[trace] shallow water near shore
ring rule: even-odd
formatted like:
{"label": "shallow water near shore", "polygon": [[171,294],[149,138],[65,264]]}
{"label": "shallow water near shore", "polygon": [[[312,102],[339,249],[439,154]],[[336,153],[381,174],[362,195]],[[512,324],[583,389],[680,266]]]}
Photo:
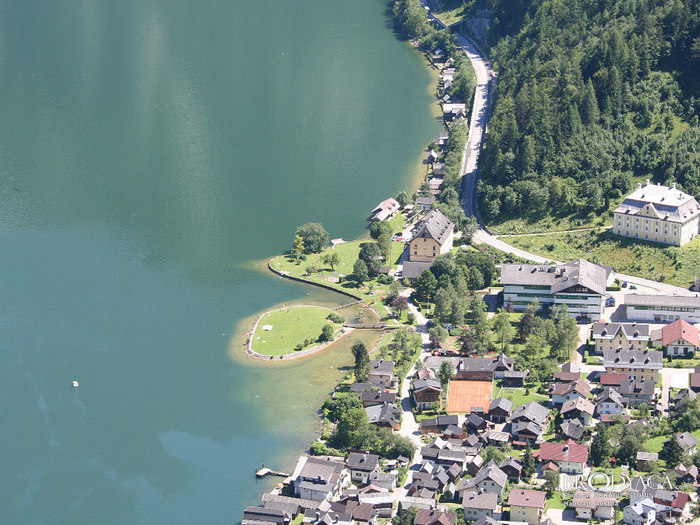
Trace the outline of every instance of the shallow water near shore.
{"label": "shallow water near shore", "polygon": [[389,30],[384,1],[229,2],[68,1],[43,5],[9,0],[0,9],[0,302],[0,414],[6,423],[0,431],[0,523],[91,523],[176,524],[237,522],[278,479],[255,481],[254,472],[262,464],[289,471],[318,428],[318,408],[351,361],[346,342],[312,357],[278,366],[246,359],[235,343],[251,317],[276,305],[312,301],[331,305],[347,303],[347,298],[261,272],[254,262],[288,249],[297,224],[320,220],[333,237],[355,238],[363,233],[371,208],[414,182],[416,157],[441,129],[433,116],[432,78],[419,54]]}

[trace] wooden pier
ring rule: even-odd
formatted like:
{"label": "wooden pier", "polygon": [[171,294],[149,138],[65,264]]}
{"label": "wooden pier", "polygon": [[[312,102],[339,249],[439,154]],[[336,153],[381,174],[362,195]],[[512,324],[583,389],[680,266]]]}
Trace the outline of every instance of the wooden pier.
{"label": "wooden pier", "polygon": [[256,471],[256,478],[262,478],[268,475],[282,477],[286,478],[292,476],[289,474],[273,470],[269,468],[263,466],[260,470]]}

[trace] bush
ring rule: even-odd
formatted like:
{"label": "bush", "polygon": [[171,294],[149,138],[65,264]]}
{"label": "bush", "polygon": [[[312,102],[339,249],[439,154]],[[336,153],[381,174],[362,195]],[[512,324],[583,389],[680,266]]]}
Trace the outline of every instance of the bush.
{"label": "bush", "polygon": [[408,313],[407,316],[407,324],[412,325],[415,323],[416,319],[414,314],[412,313]]}
{"label": "bush", "polygon": [[391,284],[394,280],[392,276],[388,275],[379,275],[376,279],[378,283],[387,285]]}
{"label": "bush", "polygon": [[345,318],[342,316],[334,312],[330,312],[326,318],[327,319],[334,323],[338,323],[341,324],[345,322]]}

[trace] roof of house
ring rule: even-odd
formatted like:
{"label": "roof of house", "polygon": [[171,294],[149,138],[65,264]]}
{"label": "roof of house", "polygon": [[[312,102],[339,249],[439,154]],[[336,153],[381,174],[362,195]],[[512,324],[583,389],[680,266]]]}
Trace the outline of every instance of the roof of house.
{"label": "roof of house", "polygon": [[551,395],[565,396],[575,392],[584,397],[588,397],[591,390],[591,386],[587,381],[579,379],[575,381],[566,383],[554,383],[550,386],[549,393]]}
{"label": "roof of house", "polygon": [[546,492],[534,490],[514,488],[510,493],[508,500],[508,504],[511,506],[544,508],[546,501]]}
{"label": "roof of house", "polygon": [[434,371],[428,367],[424,366],[418,370],[417,373],[418,378],[423,380],[428,379],[437,379]]}
{"label": "roof of house", "polygon": [[592,331],[593,339],[611,340],[615,338],[618,333],[622,332],[627,340],[649,340],[650,336],[650,328],[648,324],[628,323],[604,322],[597,322],[593,324]]}
{"label": "roof of house", "polygon": [[462,506],[466,508],[496,510],[498,503],[498,494],[492,492],[480,491],[464,491],[462,499]]}
{"label": "roof of house", "polygon": [[350,387],[350,392],[357,393],[361,393],[367,390],[368,390],[372,389],[377,387],[376,386],[372,384],[368,383],[353,383]]}
{"label": "roof of house", "polygon": [[621,406],[624,406],[624,401],[621,395],[616,390],[611,387],[605,387],[603,391],[596,396],[594,400],[597,405],[604,402],[612,402]]}
{"label": "roof of house", "polygon": [[480,483],[486,480],[494,481],[499,487],[505,487],[507,480],[507,476],[499,467],[492,463],[491,465],[482,467],[482,469],[474,477],[462,481],[459,485],[458,490],[470,489],[475,487]]}
{"label": "roof of house", "polygon": [[581,421],[578,418],[563,422],[560,426],[563,434],[573,439],[577,440],[581,438],[585,431],[585,427]]}
{"label": "roof of house", "polygon": [[650,379],[640,378],[642,379],[633,379],[631,376],[623,380],[620,385],[618,391],[623,397],[650,396],[654,395],[655,382]]}
{"label": "roof of house", "polygon": [[413,382],[413,390],[417,393],[426,390],[435,390],[441,392],[442,388],[440,381],[436,379],[418,379]]}
{"label": "roof of house", "polygon": [[627,306],[672,307],[689,307],[700,308],[700,296],[657,295],[625,294],[624,303]]}
{"label": "roof of house", "polygon": [[474,413],[470,413],[466,418],[465,425],[474,427],[478,428],[484,425],[485,423],[484,419],[478,415]]}
{"label": "roof of house", "polygon": [[532,400],[531,402],[521,405],[515,409],[511,415],[511,421],[515,421],[523,419],[533,422],[539,425],[542,425],[549,415],[549,409]]}
{"label": "roof of house", "polygon": [[654,461],[658,460],[658,453],[654,452],[650,452],[638,451],[636,457],[637,461],[641,460],[644,461]]}
{"label": "roof of house", "polygon": [[608,274],[608,270],[601,265],[594,264],[582,259],[578,259],[567,263],[555,266],[523,264],[503,264],[501,270],[501,284],[550,286],[551,293],[559,293],[578,285],[582,286],[599,295],[605,295]]}
{"label": "roof of house", "polygon": [[395,366],[394,361],[388,360],[378,360],[370,360],[370,375],[375,374],[393,374]]}
{"label": "roof of house", "polygon": [[367,390],[361,393],[361,399],[366,406],[369,403],[375,404],[394,403],[396,400],[396,392],[387,392],[384,390]]}
{"label": "roof of house", "polygon": [[459,360],[458,371],[485,371],[492,372],[498,370],[512,370],[514,365],[514,359],[508,357],[503,354],[494,357],[472,358],[463,358]]}
{"label": "roof of house", "polygon": [[619,387],[623,380],[630,376],[626,374],[618,373],[613,373],[603,372],[600,376],[600,383],[602,387],[609,386],[615,386]]}
{"label": "roof of house", "polygon": [[577,397],[577,398],[566,401],[562,406],[561,413],[564,414],[571,411],[575,410],[592,415],[596,409],[594,404],[588,400],[581,397]]}
{"label": "roof of house", "polygon": [[558,465],[551,461],[547,461],[549,462],[544,463],[542,467],[542,471],[548,471],[548,470],[557,472],[561,471]]}
{"label": "roof of house", "polygon": [[698,445],[698,440],[689,432],[683,432],[675,434],[676,439],[681,446],[686,451]]}
{"label": "roof of house", "polygon": [[436,200],[434,196],[420,196],[416,198],[416,204],[420,206],[428,206],[432,205],[435,201]]}
{"label": "roof of house", "polygon": [[690,387],[693,388],[700,388],[700,373],[696,372],[694,372],[690,374]]}
{"label": "roof of house", "polygon": [[368,422],[374,424],[387,424],[393,427],[400,421],[400,417],[401,411],[395,403],[386,403],[382,405],[375,405],[364,408],[368,418]]}
{"label": "roof of house", "polygon": [[442,415],[435,418],[425,419],[421,420],[419,424],[422,427],[428,428],[437,427],[444,427],[446,428],[451,425],[458,425],[459,419],[457,415]]}
{"label": "roof of house", "polygon": [[631,505],[628,505],[625,509],[630,509],[630,511],[639,516],[647,517],[651,511],[656,512],[656,506],[652,500],[648,498],[644,498]]}
{"label": "roof of house", "polygon": [[663,355],[661,351],[651,350],[616,350],[604,350],[604,365],[606,368],[611,367],[629,367],[636,368],[659,369],[663,368]]}
{"label": "roof of house", "polygon": [[554,443],[548,442],[542,443],[540,447],[539,458],[543,461],[548,461],[582,463],[587,462],[589,449],[588,445],[579,444],[570,439],[565,443]]}
{"label": "roof of house", "polygon": [[501,522],[494,519],[488,516],[482,516],[482,517],[473,523],[473,525],[501,525]]}
{"label": "roof of house", "polygon": [[354,452],[350,452],[346,461],[346,465],[348,469],[371,472],[378,467],[379,456],[374,454]]}
{"label": "roof of house", "polygon": [[700,346],[700,337],[698,328],[682,319],[679,319],[665,326],[661,330],[661,340],[663,345],[666,346],[676,341],[681,340],[686,342],[696,347]]}
{"label": "roof of house", "polygon": [[493,399],[490,404],[489,408],[489,412],[493,410],[499,409],[504,411],[508,413],[511,413],[513,409],[513,402],[505,397],[498,397],[500,398]]}
{"label": "roof of house", "polygon": [[637,189],[624,199],[622,203],[613,212],[628,215],[636,215],[648,206],[655,217],[672,222],[685,223],[700,214],[700,205],[693,196],[683,192],[677,188],[675,183],[669,187],[662,185],[650,184],[648,179],[645,186],[638,185]]}
{"label": "roof of house", "polygon": [[438,210],[432,210],[420,223],[414,238],[430,238],[442,245],[452,233],[454,229],[454,224],[443,214]]}
{"label": "roof of house", "polygon": [[505,468],[511,468],[517,470],[519,473],[523,467],[521,462],[513,457],[509,457],[502,462],[499,467],[502,471]]}
{"label": "roof of house", "polygon": [[456,513],[443,511],[438,509],[430,509],[418,508],[415,515],[414,521],[414,525],[455,525],[457,517]]}
{"label": "roof of house", "polygon": [[580,373],[574,372],[558,371],[553,374],[555,381],[566,382],[577,381],[580,377]]}
{"label": "roof of house", "polygon": [[407,279],[416,279],[419,275],[432,266],[432,262],[414,261],[405,261],[403,264],[401,276]]}
{"label": "roof of house", "polygon": [[[305,511],[316,509],[320,505],[318,501],[279,495],[270,493],[264,493],[261,498],[264,503],[264,506],[268,507],[268,504],[283,503],[296,505]],[[277,508],[273,506],[272,508]]]}

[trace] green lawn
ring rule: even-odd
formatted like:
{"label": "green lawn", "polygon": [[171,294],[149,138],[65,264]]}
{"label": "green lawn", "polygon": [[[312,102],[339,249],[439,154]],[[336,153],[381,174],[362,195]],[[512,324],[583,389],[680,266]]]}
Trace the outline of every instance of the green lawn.
{"label": "green lawn", "polygon": [[684,358],[676,357],[671,360],[667,359],[668,358],[664,359],[664,366],[672,368],[693,368],[700,364],[700,360],[696,358]]}
{"label": "green lawn", "polygon": [[695,276],[700,274],[700,237],[681,247],[666,246],[661,244],[616,236],[607,230],[590,230],[587,231],[506,237],[502,240],[525,250],[554,260],[567,261],[579,258],[585,258],[591,261],[611,265],[619,272],[639,276],[680,286],[686,288],[692,284]]}
{"label": "green lawn", "polygon": [[[521,405],[534,401],[546,406],[549,399],[547,396],[542,395],[532,392],[527,396],[524,388],[510,388],[506,387],[501,390],[500,397],[504,397],[512,401],[515,409],[516,408]],[[496,391],[494,395],[499,394]]]}
{"label": "green lawn", "polygon": [[[325,317],[330,313],[329,309],[317,306],[300,306],[273,311],[263,315],[252,337],[252,349],[256,352],[268,355],[281,355],[294,352],[297,345],[310,338],[315,342],[311,343],[316,345],[323,325],[329,323]],[[266,330],[262,328],[267,325],[272,325],[272,330]],[[339,325],[334,325],[336,332]]]}
{"label": "green lawn", "polygon": [[[670,438],[670,435],[662,435],[646,440],[643,445],[644,450],[650,452],[659,452],[662,450],[664,442]],[[696,439],[700,440],[700,429],[698,429],[691,432],[691,433]]]}
{"label": "green lawn", "polygon": [[432,14],[441,21],[448,26],[463,19],[466,15],[464,6],[462,0],[441,0],[442,8],[437,10],[431,11]]}
{"label": "green lawn", "polygon": [[546,509],[559,509],[563,510],[567,507],[563,500],[560,492],[555,491],[551,497],[547,498]]}

